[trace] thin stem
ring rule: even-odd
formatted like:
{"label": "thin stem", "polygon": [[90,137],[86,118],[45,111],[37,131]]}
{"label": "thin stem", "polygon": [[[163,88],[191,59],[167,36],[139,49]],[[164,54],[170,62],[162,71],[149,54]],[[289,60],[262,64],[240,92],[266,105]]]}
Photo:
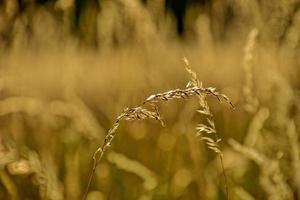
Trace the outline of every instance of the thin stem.
{"label": "thin stem", "polygon": [[[89,190],[91,183],[95,174],[96,169],[98,164],[102,158],[104,153],[103,149],[102,151],[101,149],[99,152],[99,149],[94,153],[93,158],[93,166],[89,176],[88,183],[86,187],[86,189],[83,197],[82,200],[86,200]],[[98,157],[97,155],[100,151],[100,155]],[[103,144],[101,148],[102,150],[103,148],[104,144]]]}
{"label": "thin stem", "polygon": [[[201,95],[207,96],[208,95],[215,96],[219,101],[223,100],[231,104],[228,97],[215,91],[215,88],[206,88],[196,86],[190,87],[183,89],[178,89],[172,90],[162,93],[155,94],[150,96],[140,104],[136,107],[126,109],[117,117],[116,121],[108,132],[101,147],[98,148],[94,154],[93,159],[94,160],[93,167],[90,174],[87,187],[84,195],[82,200],[85,200],[88,194],[89,188],[95,173],[96,168],[102,157],[105,151],[110,145],[112,141],[116,135],[116,132],[121,121],[129,121],[149,119],[154,119],[160,121],[162,126],[164,126],[164,124],[156,104],[160,102],[165,102],[176,99],[186,99],[193,96],[197,96],[200,98]],[[205,99],[205,108],[207,108],[210,115],[209,105],[208,107],[207,103]],[[151,109],[144,108],[147,104]],[[212,129],[215,129],[214,124]],[[217,146],[218,141],[216,141]]]}
{"label": "thin stem", "polygon": [[226,175],[224,166],[223,161],[223,155],[221,154],[219,154],[220,163],[221,163],[223,178],[224,176],[225,188],[227,200],[229,200],[229,194],[227,180],[227,176]]}

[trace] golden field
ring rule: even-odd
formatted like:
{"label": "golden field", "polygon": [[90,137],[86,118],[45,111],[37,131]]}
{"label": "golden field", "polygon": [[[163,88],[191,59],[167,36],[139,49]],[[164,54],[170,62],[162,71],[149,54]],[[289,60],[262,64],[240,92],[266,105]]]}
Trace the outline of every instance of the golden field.
{"label": "golden field", "polygon": [[[97,200],[105,199],[144,200],[212,200],[219,199],[242,200],[295,200],[300,198],[300,54],[300,0],[213,0],[209,1],[115,0],[2,0],[0,7],[0,200],[40,199],[45,200],[74,200],[78,199]],[[88,189],[89,177],[93,168],[93,155],[104,154],[97,164]],[[183,10],[182,25],[177,17]],[[111,142],[111,146],[104,149],[102,144]],[[173,13],[174,8],[178,3],[180,9]],[[234,108],[227,101],[222,94],[229,98]],[[114,130],[116,119],[121,116],[118,124]],[[112,140],[108,142],[108,135],[113,134]],[[159,119],[165,123],[162,127]]]}

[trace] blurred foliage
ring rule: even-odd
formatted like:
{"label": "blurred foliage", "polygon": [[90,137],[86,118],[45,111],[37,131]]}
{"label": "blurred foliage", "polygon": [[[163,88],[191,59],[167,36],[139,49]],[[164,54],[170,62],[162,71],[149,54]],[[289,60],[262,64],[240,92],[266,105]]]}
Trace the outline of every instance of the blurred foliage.
{"label": "blurred foliage", "polygon": [[[1,0],[0,8],[0,200],[39,199],[55,200],[66,199],[80,199],[84,193],[92,163],[92,156],[116,118],[124,108],[136,105],[150,95],[178,88],[184,88],[190,77],[185,71],[182,59],[185,55],[205,86],[216,87],[232,100],[236,108],[233,112],[212,98],[208,100],[215,118],[216,129],[222,139],[221,147],[231,200],[274,199],[300,199],[300,151],[299,138],[300,116],[300,69],[299,49],[300,35],[300,0],[212,0],[208,1],[114,0]],[[207,149],[205,145],[195,134],[197,123],[203,119],[196,114],[197,100],[179,101],[159,105],[166,125],[163,129],[159,123],[150,120],[121,124],[116,137],[98,167],[88,195],[88,200],[115,199],[196,199],[226,199],[224,181],[218,157]]]}

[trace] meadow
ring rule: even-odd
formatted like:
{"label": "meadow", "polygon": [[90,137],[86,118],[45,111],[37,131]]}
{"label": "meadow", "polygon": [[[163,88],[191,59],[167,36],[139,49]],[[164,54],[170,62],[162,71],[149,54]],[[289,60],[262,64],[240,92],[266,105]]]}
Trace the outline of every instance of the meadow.
{"label": "meadow", "polygon": [[216,200],[296,200],[300,198],[300,50],[300,0],[242,0],[180,1],[144,0],[2,0],[0,4],[0,200],[74,200],[78,199],[95,200],[109,199],[114,200]]}

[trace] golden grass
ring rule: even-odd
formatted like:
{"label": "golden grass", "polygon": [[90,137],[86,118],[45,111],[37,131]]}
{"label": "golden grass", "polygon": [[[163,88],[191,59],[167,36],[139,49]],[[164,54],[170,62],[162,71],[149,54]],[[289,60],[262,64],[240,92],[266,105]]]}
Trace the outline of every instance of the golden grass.
{"label": "golden grass", "polygon": [[[165,9],[164,1],[114,0],[86,1],[79,10],[81,14],[76,22],[75,17],[76,10],[75,1],[63,0],[49,1],[44,4],[33,1],[4,0],[0,4],[0,199],[73,199],[81,199],[85,192],[92,159],[91,155],[101,142],[105,141],[95,154],[96,160],[105,152],[98,167],[94,164],[95,173],[86,196],[88,200],[103,199],[190,199],[226,199],[226,193],[231,200],[264,199],[299,199],[299,125],[300,120],[299,75],[299,4],[298,0],[262,1],[255,0],[209,1],[204,5],[196,4],[187,4],[184,22],[184,33],[180,37],[176,32],[176,19],[173,13]],[[205,87],[198,81],[219,88],[234,102],[236,112],[230,112],[208,96],[217,97],[226,102],[227,98],[211,87]],[[188,73],[184,73],[181,59],[184,54],[190,59],[185,63]],[[106,150],[109,144],[114,145],[110,152]],[[188,87],[183,87],[189,78]],[[153,93],[140,104],[141,100]],[[163,120],[165,127],[160,126]]]}
{"label": "golden grass", "polygon": [[[221,141],[216,132],[215,125],[212,118],[213,117],[206,99],[206,96],[213,96],[217,98],[220,102],[224,100],[233,108],[233,104],[232,104],[227,96],[216,91],[216,88],[209,87],[207,88],[203,88],[196,75],[191,69],[188,62],[187,58],[184,57],[184,61],[186,65],[186,69],[191,76],[192,81],[187,84],[186,89],[178,89],[172,90],[162,93],[155,94],[150,96],[138,106],[131,108],[126,108],[117,118],[105,137],[103,144],[96,150],[93,156],[94,161],[90,176],[87,187],[87,190],[83,198],[85,200],[87,196],[92,179],[95,173],[96,168],[101,160],[107,148],[110,147],[112,142],[116,135],[116,132],[119,126],[122,121],[130,121],[150,119],[154,119],[160,121],[161,125],[164,126],[164,123],[161,117],[158,107],[157,103],[162,102],[167,102],[176,99],[186,99],[194,96],[198,97],[199,104],[201,108],[197,111],[206,116],[206,119],[209,125],[201,124],[197,125],[196,129],[198,134],[201,138],[201,140],[205,141],[209,149],[215,151],[218,155],[219,153],[222,166],[223,167],[222,154],[218,143]],[[227,182],[226,185],[226,192],[228,196]],[[224,168],[223,169],[224,177],[226,179]],[[150,109],[144,108],[148,106]],[[203,136],[204,133],[208,136]],[[214,134],[214,137],[209,135]]]}

